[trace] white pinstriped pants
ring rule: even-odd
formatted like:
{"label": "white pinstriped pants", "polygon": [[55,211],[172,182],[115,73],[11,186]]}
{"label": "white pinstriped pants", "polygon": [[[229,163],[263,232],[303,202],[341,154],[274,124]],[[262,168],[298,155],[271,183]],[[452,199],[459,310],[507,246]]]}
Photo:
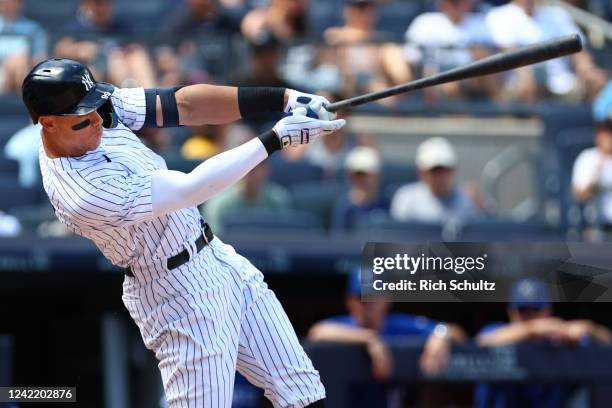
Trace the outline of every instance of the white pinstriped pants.
{"label": "white pinstriped pants", "polygon": [[230,408],[235,374],[236,369],[251,382],[265,391],[265,396],[277,407],[301,408],[325,397],[325,391],[318,374],[299,343],[292,325],[274,294],[263,281],[263,275],[246,259],[216,237],[189,262],[171,271],[158,270],[154,267],[134,270],[135,277],[126,277],[123,286],[123,302],[139,328],[146,347],[154,351],[158,360],[168,404],[172,408]]}

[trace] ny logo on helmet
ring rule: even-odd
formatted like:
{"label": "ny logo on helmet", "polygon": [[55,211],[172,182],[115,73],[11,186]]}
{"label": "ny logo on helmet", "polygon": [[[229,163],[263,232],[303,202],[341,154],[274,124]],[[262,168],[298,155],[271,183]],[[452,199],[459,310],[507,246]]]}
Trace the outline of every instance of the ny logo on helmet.
{"label": "ny logo on helmet", "polygon": [[82,76],[82,82],[87,92],[88,91],[92,88],[93,88],[94,84],[88,72],[84,72],[86,73]]}

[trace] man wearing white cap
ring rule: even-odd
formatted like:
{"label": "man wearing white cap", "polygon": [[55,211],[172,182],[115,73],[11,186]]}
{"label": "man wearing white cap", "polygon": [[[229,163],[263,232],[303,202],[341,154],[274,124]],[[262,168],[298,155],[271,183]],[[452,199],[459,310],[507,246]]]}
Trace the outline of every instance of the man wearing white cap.
{"label": "man wearing white cap", "polygon": [[350,186],[349,191],[337,201],[332,214],[332,230],[343,230],[353,228],[357,221],[376,211],[387,215],[389,204],[380,193],[380,181],[381,165],[379,153],[374,148],[366,146],[357,146],[350,151],[344,164]]}
{"label": "man wearing white cap", "polygon": [[449,218],[469,216],[479,212],[478,208],[467,194],[455,185],[455,179],[457,163],[457,157],[453,147],[445,138],[435,137],[427,140],[417,148],[416,161],[420,181],[400,187],[393,197],[390,211],[392,218],[402,221],[411,220],[429,222],[446,222]]}

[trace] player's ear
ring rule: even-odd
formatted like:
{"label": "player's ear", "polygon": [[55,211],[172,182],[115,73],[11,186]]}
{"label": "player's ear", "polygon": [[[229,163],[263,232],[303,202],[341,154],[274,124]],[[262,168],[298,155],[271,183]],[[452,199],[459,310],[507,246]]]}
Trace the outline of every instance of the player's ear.
{"label": "player's ear", "polygon": [[46,132],[53,133],[57,131],[57,126],[56,119],[51,116],[47,116],[45,115],[38,118],[39,122],[43,128]]}

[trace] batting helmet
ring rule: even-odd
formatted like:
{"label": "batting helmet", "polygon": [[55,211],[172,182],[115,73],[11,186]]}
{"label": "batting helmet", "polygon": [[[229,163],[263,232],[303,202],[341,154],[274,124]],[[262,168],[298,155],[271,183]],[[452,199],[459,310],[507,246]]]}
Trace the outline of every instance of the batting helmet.
{"label": "batting helmet", "polygon": [[35,124],[41,115],[47,115],[73,116],[87,114],[97,110],[103,120],[103,126],[107,128],[116,126],[117,121],[110,97],[114,90],[112,85],[101,82],[96,82],[88,68],[83,64],[77,61],[66,59],[50,59],[37,64],[25,78],[22,85],[22,98]]}

